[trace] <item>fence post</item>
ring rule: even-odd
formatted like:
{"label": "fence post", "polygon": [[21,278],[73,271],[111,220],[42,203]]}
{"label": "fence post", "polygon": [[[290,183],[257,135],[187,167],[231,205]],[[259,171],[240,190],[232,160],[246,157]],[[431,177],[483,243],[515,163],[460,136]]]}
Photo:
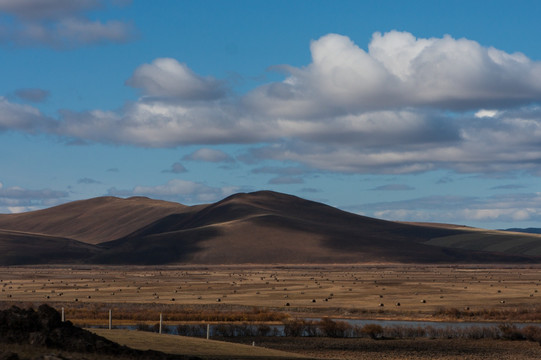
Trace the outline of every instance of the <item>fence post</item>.
{"label": "fence post", "polygon": [[109,309],[109,330],[113,329],[112,328],[112,309]]}
{"label": "fence post", "polygon": [[207,334],[206,339],[208,340],[210,337],[210,324],[207,324]]}
{"label": "fence post", "polygon": [[162,334],[162,322],[163,318],[162,313],[160,313],[160,317],[159,328],[159,334]]}
{"label": "fence post", "polygon": [[63,306],[61,309],[61,321],[64,322],[65,322],[65,311]]}

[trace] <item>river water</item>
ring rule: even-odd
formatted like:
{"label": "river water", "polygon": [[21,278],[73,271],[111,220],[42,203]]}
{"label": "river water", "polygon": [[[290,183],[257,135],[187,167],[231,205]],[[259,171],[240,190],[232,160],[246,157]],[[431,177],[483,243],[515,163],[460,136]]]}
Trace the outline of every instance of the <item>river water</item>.
{"label": "river water", "polygon": [[[541,323],[499,322],[442,322],[420,321],[382,320],[336,319],[331,319],[337,322],[346,322],[353,327],[361,328],[366,325],[371,324],[376,324],[385,328],[404,329],[430,329],[433,331],[427,331],[425,336],[429,336],[439,331],[443,334],[457,334],[470,329],[498,331],[499,326],[505,323],[514,326],[519,329],[529,325],[541,326]],[[285,336],[285,325],[268,325],[265,333],[261,334],[262,325],[225,323],[223,324],[209,324],[210,336],[253,336],[258,333],[261,336]],[[165,325],[161,328],[163,333],[174,334],[179,334],[183,335],[205,337],[207,332],[207,323],[193,324]],[[134,330],[159,331],[159,326],[157,322],[155,326],[127,325],[113,325],[113,328]],[[306,329],[301,336],[313,336],[317,334],[321,335],[321,331],[318,330],[317,323],[323,319],[317,318],[303,319],[314,324],[311,331]],[[97,328],[108,328],[105,324],[104,326],[90,326]]]}

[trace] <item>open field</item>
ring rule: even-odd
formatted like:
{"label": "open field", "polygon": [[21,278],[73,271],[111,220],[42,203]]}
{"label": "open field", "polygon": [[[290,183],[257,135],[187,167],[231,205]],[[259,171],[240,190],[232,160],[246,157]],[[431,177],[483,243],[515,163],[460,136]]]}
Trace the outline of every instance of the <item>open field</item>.
{"label": "open field", "polygon": [[[317,359],[395,359],[416,359],[420,360],[429,359],[498,359],[502,360],[513,359],[538,359],[541,355],[541,348],[537,343],[490,340],[437,339],[392,340],[313,338],[270,338],[264,337],[228,339],[244,343],[239,344],[170,335],[161,335],[135,331],[94,329],[94,332],[118,343],[142,350],[147,350],[151,349],[173,354],[197,356],[206,359],[294,359],[298,358]],[[242,345],[255,341],[257,346]]]}
{"label": "open field", "polygon": [[[237,359],[247,360],[276,359],[298,359],[302,358],[317,359],[355,360],[359,359],[376,360],[465,360],[538,360],[541,356],[541,348],[537,343],[522,341],[443,339],[387,340],[321,338],[255,338],[233,339],[245,343],[256,341],[257,347],[244,345],[238,347],[234,344],[175,336],[176,349],[171,352],[179,354],[198,354],[197,358],[208,360]],[[0,344],[0,354],[5,351],[18,353],[21,358],[32,359],[42,356],[60,355],[67,359],[110,360],[129,360],[125,357],[100,354],[87,354],[73,353],[29,346]],[[123,342],[143,349],[136,334],[156,340],[149,348],[168,350],[173,342],[158,340],[171,337],[170,336],[133,332],[136,336]],[[123,334],[115,334],[118,330],[110,331],[104,330],[100,334],[112,339],[121,339]],[[190,346],[201,345],[197,350]],[[253,349],[251,353],[248,352],[247,348]]]}
{"label": "open field", "polygon": [[291,352],[296,352],[319,359],[352,360],[362,359],[371,360],[465,360],[535,360],[541,358],[541,348],[538,343],[520,341],[486,340],[442,339],[388,340],[354,339],[316,338],[269,338],[260,339],[259,345],[265,347],[279,349]]}
{"label": "open field", "polygon": [[[436,312],[441,318],[448,315],[443,309],[456,309],[477,320],[541,320],[540,288],[541,278],[541,266],[446,266],[378,265],[259,266],[167,267],[0,267],[0,305],[6,307],[12,304],[26,305],[48,303],[58,308],[65,307],[67,319],[78,322],[107,324],[108,309],[113,308],[115,321],[138,322],[145,320],[156,322],[159,312],[163,312],[165,322],[204,320],[205,313],[255,312],[278,312],[292,317],[303,316],[328,316],[349,318],[433,319]],[[269,315],[269,318],[253,318],[248,320],[281,320]],[[185,314],[198,314],[199,318],[191,318]]]}
{"label": "open field", "polygon": [[196,356],[206,359],[215,359],[219,358],[228,359],[245,359],[308,359],[310,358],[299,354],[255,346],[195,338],[163,334],[162,335],[136,331],[122,330],[90,329],[95,333],[106,338],[122,345],[126,345],[132,348],[140,350],[154,350],[164,352],[170,354]]}

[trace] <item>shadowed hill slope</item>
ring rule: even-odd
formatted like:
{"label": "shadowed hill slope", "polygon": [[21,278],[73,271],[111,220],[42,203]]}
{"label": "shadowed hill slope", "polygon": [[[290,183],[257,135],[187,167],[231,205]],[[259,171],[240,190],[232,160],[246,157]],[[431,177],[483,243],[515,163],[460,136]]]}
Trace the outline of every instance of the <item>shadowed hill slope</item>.
{"label": "shadowed hill slope", "polygon": [[32,264],[47,264],[76,263],[102,252],[96,246],[65,238],[44,235],[4,230],[0,230],[0,265],[7,265]]}
{"label": "shadowed hill slope", "polygon": [[87,200],[76,201],[43,210],[18,214],[0,215],[0,229],[6,229],[60,237],[64,237],[92,244],[113,240],[129,234],[143,226],[171,214],[185,211],[188,207],[177,203],[155,200],[143,197],[135,197],[124,199],[113,197],[100,197]]}
{"label": "shadowed hill slope", "polygon": [[108,263],[131,263],[148,255],[145,262],[149,264],[171,262],[218,264],[257,263],[327,263],[391,261],[396,262],[502,262],[535,261],[528,257],[449,248],[424,244],[432,239],[461,235],[469,232],[461,229],[422,226],[385,221],[352,214],[323,204],[288,195],[267,191],[233,195],[221,201],[181,214],[171,215],[155,222],[123,238],[102,244],[109,250],[94,257],[92,261]]}
{"label": "shadowed hill slope", "polygon": [[[90,247],[82,254],[74,253],[68,261],[109,264],[155,264],[178,263],[194,264],[287,263],[352,263],[369,262],[484,263],[539,262],[541,258],[535,253],[521,253],[518,246],[511,251],[485,250],[481,247],[465,247],[463,240],[471,242],[485,235],[478,229],[440,225],[399,223],[370,218],[349,213],[330,206],[289,195],[267,191],[233,195],[214,204],[189,206],[142,198],[119,199],[107,197],[76,202],[32,213],[0,216],[0,246],[11,247],[11,253],[18,253],[13,241],[6,242],[8,231],[19,230],[18,236],[27,236],[26,241],[47,244],[52,249],[60,245],[58,237],[71,239],[73,248],[84,245]],[[531,236],[530,240],[541,246],[541,237]],[[512,242],[517,236],[509,233],[505,239]],[[74,240],[86,242],[82,244]]]}

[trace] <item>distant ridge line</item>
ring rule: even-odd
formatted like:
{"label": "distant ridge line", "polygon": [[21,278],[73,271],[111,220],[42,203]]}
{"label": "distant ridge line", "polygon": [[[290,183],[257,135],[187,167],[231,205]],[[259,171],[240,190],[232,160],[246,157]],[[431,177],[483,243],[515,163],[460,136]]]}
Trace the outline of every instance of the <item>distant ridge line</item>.
{"label": "distant ridge line", "polygon": [[501,231],[479,229],[449,224],[393,222],[354,214],[317,202],[286,194],[266,190],[254,192],[234,194],[214,203],[190,206],[144,197],[119,198],[115,197],[103,197],[76,201],[34,212],[0,215],[0,265],[13,264],[113,264],[153,265],[164,264],[355,264],[380,262],[391,263],[438,263],[442,264],[493,263],[539,263],[541,259],[541,236]]}

